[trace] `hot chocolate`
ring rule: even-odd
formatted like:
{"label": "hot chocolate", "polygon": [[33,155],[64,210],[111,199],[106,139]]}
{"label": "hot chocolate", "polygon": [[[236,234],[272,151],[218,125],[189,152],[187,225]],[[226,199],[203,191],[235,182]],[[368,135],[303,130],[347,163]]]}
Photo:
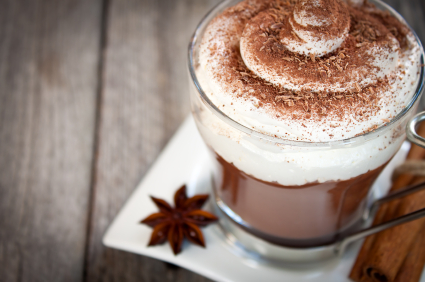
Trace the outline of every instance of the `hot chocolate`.
{"label": "hot chocolate", "polygon": [[229,0],[223,6],[235,5],[216,14],[202,32],[202,37],[194,48],[195,55],[192,62],[195,67],[192,77],[198,89],[192,93],[192,107],[199,130],[217,161],[216,194],[224,212],[254,235],[275,244],[291,246],[309,246],[330,242],[341,233],[358,223],[365,206],[369,188],[381,170],[397,151],[404,139],[405,109],[410,109],[419,94],[415,93],[419,78],[419,58],[422,50],[415,37],[404,22],[366,2],[356,3],[334,0],[246,0],[241,2]]}
{"label": "hot chocolate", "polygon": [[[381,166],[376,169],[348,180],[340,181],[332,181],[321,183],[312,183],[294,186],[284,186],[277,183],[266,182],[244,173],[217,155],[217,161],[221,169],[222,174],[218,174],[218,180],[214,181],[217,186],[216,195],[223,202],[219,205],[225,210],[229,209],[233,212],[227,215],[247,231],[271,243],[284,246],[299,247],[309,247],[332,243],[338,239],[344,232],[348,232],[350,227],[355,227],[365,208],[365,200],[371,185],[385,166]],[[233,213],[242,216],[242,220],[233,218]]]}

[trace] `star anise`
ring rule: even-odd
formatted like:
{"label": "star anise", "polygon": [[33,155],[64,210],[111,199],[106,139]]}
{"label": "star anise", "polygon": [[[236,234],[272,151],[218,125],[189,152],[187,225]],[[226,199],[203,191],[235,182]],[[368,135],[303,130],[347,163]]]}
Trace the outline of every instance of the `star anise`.
{"label": "star anise", "polygon": [[187,238],[190,242],[200,246],[205,247],[205,242],[202,232],[198,226],[205,226],[218,220],[217,216],[200,209],[208,199],[209,195],[205,194],[195,195],[194,197],[188,198],[186,194],[186,185],[183,185],[180,189],[176,191],[174,198],[175,208],[171,207],[166,201],[151,196],[152,200],[159,209],[159,213],[153,213],[140,222],[154,228],[148,246],[163,244],[167,239],[175,255],[181,252],[183,238]]}

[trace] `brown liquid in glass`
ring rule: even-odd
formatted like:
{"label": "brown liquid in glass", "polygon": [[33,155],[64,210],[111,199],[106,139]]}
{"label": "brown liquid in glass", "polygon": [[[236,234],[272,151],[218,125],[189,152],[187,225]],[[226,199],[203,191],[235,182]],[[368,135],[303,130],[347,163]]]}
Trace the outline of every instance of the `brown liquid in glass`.
{"label": "brown liquid in glass", "polygon": [[220,156],[215,154],[220,171],[215,181],[218,187],[215,187],[215,192],[222,202],[243,220],[243,224],[236,222],[229,213],[223,212],[242,228],[254,235],[274,244],[296,247],[309,247],[332,243],[342,234],[352,228],[361,221],[361,217],[364,210],[369,189],[386,164],[366,173],[348,180],[336,181],[330,181],[323,183],[313,183],[297,186],[285,186],[275,183],[259,180],[239,170],[232,164],[227,162]]}

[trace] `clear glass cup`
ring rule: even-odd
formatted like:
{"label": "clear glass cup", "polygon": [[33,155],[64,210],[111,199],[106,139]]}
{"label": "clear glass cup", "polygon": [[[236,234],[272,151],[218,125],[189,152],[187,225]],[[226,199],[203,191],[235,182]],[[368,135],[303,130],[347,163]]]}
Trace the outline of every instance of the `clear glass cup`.
{"label": "clear glass cup", "polygon": [[[358,230],[363,222],[363,217],[372,200],[370,188],[381,171],[399,149],[406,137],[405,127],[408,121],[415,114],[423,88],[424,70],[422,66],[417,87],[412,99],[404,109],[390,121],[371,132],[345,140],[313,143],[309,142],[291,141],[266,135],[255,131],[238,123],[225,114],[213,104],[204,92],[197,76],[198,57],[199,45],[206,27],[211,19],[228,7],[235,5],[241,0],[228,0],[222,2],[206,15],[197,28],[189,46],[189,67],[191,82],[190,96],[192,112],[199,131],[210,151],[215,167],[212,178],[216,206],[222,215],[222,225],[226,233],[242,245],[244,249],[272,258],[280,257],[267,247],[272,246],[295,249],[310,249],[335,243],[346,235]],[[350,175],[355,171],[357,175],[323,182],[322,178],[332,178],[333,170],[342,168]],[[379,9],[387,10],[405,23],[401,16],[388,6],[380,1],[372,1]],[[297,185],[280,185],[279,179],[289,179]],[[364,169],[371,166],[375,167],[371,170]],[[422,64],[424,55],[422,50]]]}

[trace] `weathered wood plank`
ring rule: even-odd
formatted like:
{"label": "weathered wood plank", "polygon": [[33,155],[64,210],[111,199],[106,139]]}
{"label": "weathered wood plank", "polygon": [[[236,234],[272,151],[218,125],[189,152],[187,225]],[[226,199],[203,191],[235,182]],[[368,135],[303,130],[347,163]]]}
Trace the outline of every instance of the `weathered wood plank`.
{"label": "weathered wood plank", "polygon": [[206,12],[217,0],[200,1],[196,0],[148,0],[144,1],[134,0],[123,1],[111,0],[109,8],[108,18],[107,47],[105,53],[98,154],[90,233],[87,272],[86,281],[207,281],[207,279],[183,269],[170,267],[160,261],[115,250],[105,248],[100,242],[105,230],[183,119],[189,112],[188,89],[188,79],[186,65],[186,50],[191,35],[197,23]]}
{"label": "weathered wood plank", "polygon": [[108,41],[104,59],[103,88],[101,106],[101,119],[92,206],[91,227],[89,236],[86,277],[86,281],[208,281],[203,278],[188,271],[172,267],[152,259],[106,248],[101,243],[101,238],[114,217],[189,110],[187,91],[186,61],[186,49],[189,38],[196,24],[209,8],[219,1],[179,0],[143,1],[131,0],[123,1],[111,0],[109,8],[107,34]]}
{"label": "weathered wood plank", "polygon": [[0,233],[0,281],[81,281],[83,274],[84,253],[90,185],[98,67],[101,1],[67,0],[33,1],[12,0],[1,2],[0,17]]}

